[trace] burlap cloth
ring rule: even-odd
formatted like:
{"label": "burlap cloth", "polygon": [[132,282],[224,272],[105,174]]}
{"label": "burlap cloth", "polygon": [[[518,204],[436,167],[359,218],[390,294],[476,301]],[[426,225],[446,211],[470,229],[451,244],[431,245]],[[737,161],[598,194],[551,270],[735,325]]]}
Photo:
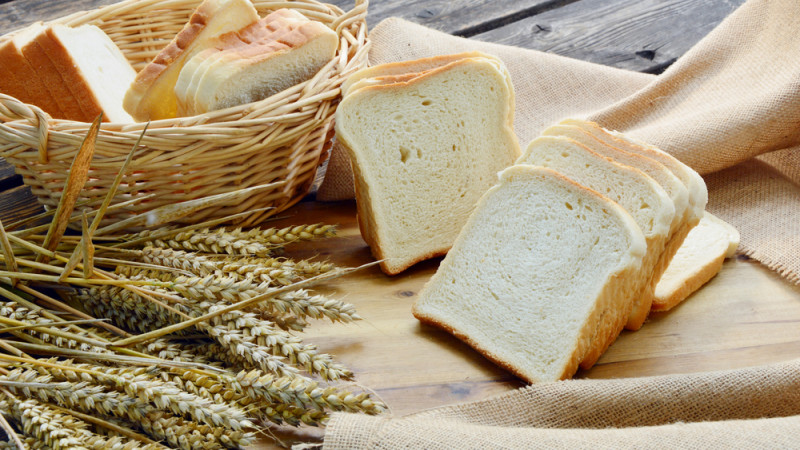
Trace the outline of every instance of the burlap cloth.
{"label": "burlap cloth", "polygon": [[[510,71],[516,94],[515,130],[523,147],[546,127],[566,117],[588,118],[664,149],[702,173],[710,190],[708,210],[734,225],[741,233],[740,251],[772,268],[794,283],[800,283],[800,151],[800,38],[800,0],[749,0],[660,76],[621,70],[540,52],[459,38],[398,19],[386,19],[371,32],[370,64],[376,64],[479,49],[502,58]],[[353,198],[352,175],[347,155],[335,147],[325,177],[316,197],[322,201]]]}
{"label": "burlap cloth", "polygon": [[[703,174],[709,189],[709,210],[737,227],[741,234],[740,251],[767,265],[792,282],[800,282],[800,47],[800,0],[749,0],[660,76],[630,72],[534,51],[458,38],[398,19],[388,19],[372,30],[371,64],[479,49],[500,57],[508,66],[516,92],[515,130],[523,147],[543,129],[565,117],[584,117],[665,149]],[[352,414],[335,414],[326,431],[324,448],[614,448],[671,447],[694,448],[800,448],[800,360],[772,366],[726,372],[602,381],[582,380],[536,385],[477,403],[442,408],[402,418],[375,418]],[[335,150],[318,196],[319,200],[353,198],[352,175],[346,154]]]}

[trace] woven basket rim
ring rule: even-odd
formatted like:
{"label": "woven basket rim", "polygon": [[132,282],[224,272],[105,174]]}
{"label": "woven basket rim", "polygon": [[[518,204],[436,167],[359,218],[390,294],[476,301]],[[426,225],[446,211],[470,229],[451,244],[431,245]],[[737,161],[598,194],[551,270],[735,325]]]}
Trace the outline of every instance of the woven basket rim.
{"label": "woven basket rim", "polygon": [[[238,122],[241,117],[247,117],[249,112],[256,110],[258,106],[267,105],[272,102],[279,101],[289,92],[302,91],[305,86],[314,80],[313,78],[272,96],[258,101],[196,115],[156,120],[145,122],[116,123],[104,122],[104,127],[116,125],[125,130],[140,131],[147,123],[149,131],[158,128],[173,128],[192,127],[200,125]],[[134,6],[141,8],[143,3],[154,5],[171,5],[175,0],[123,0],[122,2],[82,11],[75,12],[59,18],[41,22],[45,25],[52,24],[95,24],[100,16],[109,11],[123,11]],[[344,11],[338,6],[315,0],[290,0],[261,2],[251,0],[254,4],[263,3],[271,5],[282,5],[296,9],[309,9],[301,6],[318,6],[339,14],[335,30],[341,39],[342,28],[354,20],[363,20],[370,0],[354,0],[355,5],[350,11]],[[29,107],[34,113],[16,120],[34,120],[34,115],[46,118],[50,122],[66,124],[83,124],[88,129],[90,122],[61,119],[54,119],[35,105],[24,103],[13,97],[0,93],[0,103],[14,102]],[[0,44],[25,29],[29,25],[0,36]],[[341,43],[333,60],[340,57]],[[188,0],[198,5],[204,0]],[[0,115],[0,123],[10,122]],[[369,40],[364,46],[369,47]],[[237,113],[242,116],[236,118]]]}
{"label": "woven basket rim", "polygon": [[[282,7],[291,7],[334,28],[339,36],[339,46],[335,57],[310,79],[263,100],[199,115],[148,122],[115,123],[105,122],[101,126],[92,167],[100,174],[86,195],[94,200],[117,174],[113,170],[128,154],[142,132],[147,127],[140,146],[151,150],[136,157],[138,170],[144,170],[149,178],[129,174],[125,177],[132,195],[145,195],[137,192],[155,192],[163,202],[180,197],[186,200],[197,197],[203,192],[220,193],[255,185],[285,181],[261,196],[276,208],[261,218],[279,212],[302,198],[310,185],[317,167],[331,143],[333,114],[340,98],[340,87],[347,76],[366,65],[369,46],[366,22],[367,0],[355,0],[355,7],[346,13],[337,7],[314,0],[269,1],[254,2],[260,14]],[[89,128],[90,123],[52,118],[39,108],[0,93],[0,155],[7,159],[44,205],[57,202],[71,160]],[[77,13],[47,22],[74,25],[89,23],[104,27],[112,39],[127,51],[126,57],[135,65],[142,65],[169,42],[201,0],[125,0],[119,3]],[[143,27],[135,20],[138,13],[147,20],[170,7],[168,19],[156,20],[158,33],[141,32]],[[243,204],[210,213],[218,216],[227,211],[239,212]],[[172,173],[186,174],[172,188]],[[141,204],[129,212],[137,215],[145,210]],[[139,189],[142,179],[147,184]]]}

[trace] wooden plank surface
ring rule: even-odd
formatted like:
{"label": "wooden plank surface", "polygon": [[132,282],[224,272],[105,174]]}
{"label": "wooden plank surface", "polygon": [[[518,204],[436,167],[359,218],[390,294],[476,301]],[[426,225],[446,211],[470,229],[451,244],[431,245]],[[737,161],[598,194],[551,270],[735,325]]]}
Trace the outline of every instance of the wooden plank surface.
{"label": "wooden plank surface", "polygon": [[[616,67],[653,73],[660,72],[706,34],[744,0],[472,0],[414,0],[410,1],[374,0],[370,3],[367,21],[370,29],[387,17],[398,17],[452,34],[550,52]],[[38,20],[51,20],[71,13],[116,3],[116,0],[18,0],[0,5],[0,35],[19,28]],[[328,2],[347,10],[354,4],[353,0],[331,0]]]}
{"label": "wooden plank surface", "polygon": [[[372,389],[386,401],[395,415],[403,415],[443,405],[481,399],[522,386],[521,381],[493,364],[454,337],[436,328],[421,325],[411,314],[411,307],[423,285],[437,269],[439,259],[419,264],[403,274],[393,277],[384,276],[378,268],[367,269],[331,283],[323,291],[331,296],[354,304],[363,321],[347,325],[317,321],[303,333],[304,340],[318,345],[322,351],[329,352],[356,373],[358,383]],[[790,285],[756,261],[741,256],[726,261],[720,274],[681,305],[669,312],[653,314],[640,331],[623,333],[592,369],[578,372],[576,378],[619,378],[739,368],[800,358],[800,286]],[[358,230],[353,202],[324,203],[304,202],[288,210],[274,226],[323,221],[340,224],[339,237],[290,248],[288,255],[300,258],[316,256],[343,266],[356,266],[373,260]],[[318,435],[318,431],[302,430],[306,438]]]}
{"label": "wooden plank surface", "polygon": [[745,0],[714,0],[704,1],[682,0],[583,0],[476,35],[474,39],[534,49],[620,68],[651,73],[658,73],[687,51]]}

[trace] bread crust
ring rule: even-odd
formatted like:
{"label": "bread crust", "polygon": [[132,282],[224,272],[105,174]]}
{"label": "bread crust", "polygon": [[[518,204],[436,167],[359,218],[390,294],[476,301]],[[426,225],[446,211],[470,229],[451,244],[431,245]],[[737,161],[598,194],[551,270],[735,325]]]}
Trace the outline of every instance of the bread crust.
{"label": "bread crust", "polygon": [[57,67],[48,55],[45,49],[50,43],[50,41],[44,28],[36,37],[33,41],[26,45],[22,50],[23,54],[35,71],[37,75],[42,81],[58,105],[60,110],[63,111],[65,119],[86,122],[88,118],[63,79]]}
{"label": "bread crust", "polygon": [[[373,256],[382,261],[380,265],[385,274],[396,275],[421,261],[446,254],[452,246],[452,242],[442,245],[431,244],[431,247],[408,257],[398,258],[391,258],[384,249],[387,245],[380,237],[380,224],[376,223],[374,210],[372,206],[373,198],[365,175],[358,165],[359,155],[351,148],[347,134],[341,128],[341,119],[337,123],[338,140],[343,149],[349,154],[354,175],[359,227],[363,237],[371,249]],[[379,91],[387,92],[404,89],[418,82],[423,82],[431,76],[458,68],[460,64],[472,64],[487,58],[476,58],[460,59],[440,67],[434,68],[419,74],[405,74],[387,75],[387,82],[363,87],[359,89],[347,91],[344,102],[353,95],[366,96]],[[513,139],[513,149],[509,150],[514,155],[508,155],[508,161],[503,166],[510,165],[520,152],[513,130],[513,91],[506,73],[498,70],[503,77],[507,90],[506,121],[505,126],[510,143]]]}
{"label": "bread crust", "polygon": [[[501,183],[509,181],[515,176],[549,176],[561,183],[566,184],[601,203],[604,209],[615,212],[631,237],[630,252],[631,258],[624,267],[612,274],[594,300],[593,306],[582,323],[575,342],[565,343],[570,354],[556,379],[566,379],[575,374],[581,361],[587,361],[587,356],[593,346],[593,336],[612,335],[614,339],[623,328],[635,293],[631,288],[645,250],[645,244],[643,235],[631,216],[617,204],[595,191],[580,185],[572,180],[551,169],[531,166],[517,165],[506,169],[501,175]],[[555,380],[538,379],[524,369],[497,355],[481,343],[474,340],[469,334],[449,323],[435,307],[430,307],[434,313],[425,311],[426,296],[432,284],[437,282],[440,272],[449,270],[448,255],[433,278],[426,284],[412,308],[412,314],[420,321],[446,330],[495,363],[530,383]],[[471,227],[478,226],[473,213],[454,244],[454,248],[461,248]],[[497,185],[483,196],[476,207],[476,211],[483,207],[499,189]]]}
{"label": "bread crust", "polygon": [[[50,60],[62,81],[67,88],[73,99],[72,103],[77,105],[81,112],[81,119],[74,117],[70,119],[90,122],[103,112],[97,99],[83,77],[78,71],[77,65],[73,60],[68,50],[51,27],[47,27],[36,41]],[[110,121],[104,115],[103,121]]]}
{"label": "bread crust", "polygon": [[[221,9],[236,7],[226,4],[226,0],[204,0],[193,13],[186,24],[166,47],[158,53],[154,59],[138,73],[126,94],[123,101],[123,107],[135,119],[140,121],[164,119],[176,117],[178,112],[177,99],[173,89],[182,65],[178,63],[192,51],[192,47],[210,23]],[[247,1],[249,8],[241,8],[242,16],[236,18],[243,22],[243,27],[258,20],[258,15],[251,3]],[[230,25],[235,29],[242,28],[231,21]]]}
{"label": "bread crust", "polygon": [[703,266],[691,277],[686,279],[683,285],[668,297],[662,298],[655,297],[652,306],[652,311],[657,312],[661,312],[668,311],[682,302],[697,290],[717,275],[721,269],[725,258],[724,253],[715,258],[707,264]]}
{"label": "bread crust", "polygon": [[[23,102],[35,105],[55,119],[65,119],[65,115],[53,98],[51,93],[37,75],[35,70],[22,53],[22,49],[18,47],[13,38],[6,41],[0,48],[0,67],[7,71],[7,75],[4,79],[4,87],[0,87],[3,92],[14,97]],[[32,32],[30,27],[18,33]],[[31,27],[37,27],[42,26],[37,23]]]}

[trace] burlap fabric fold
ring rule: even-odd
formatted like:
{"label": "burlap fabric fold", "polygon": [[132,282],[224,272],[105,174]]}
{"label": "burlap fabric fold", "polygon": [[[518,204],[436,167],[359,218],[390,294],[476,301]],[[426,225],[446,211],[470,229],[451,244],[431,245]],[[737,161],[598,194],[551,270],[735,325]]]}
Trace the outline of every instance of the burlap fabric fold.
{"label": "burlap fabric fold", "polygon": [[781,449],[800,448],[800,359],[788,362],[739,370],[613,380],[575,380],[537,384],[482,401],[440,408],[398,418],[339,413],[333,416],[327,427],[323,449],[509,449],[530,448],[553,449],[639,449],[647,448],[724,449]]}
{"label": "burlap fabric fold", "polygon": [[[741,234],[741,250],[797,284],[800,280],[800,93],[800,3],[796,0],[749,0],[660,76],[625,71],[535,51],[454,37],[398,19],[387,19],[372,31],[371,65],[479,49],[502,58],[510,71],[516,94],[515,130],[523,147],[546,127],[566,117],[584,117],[665,149],[703,174],[709,188],[709,210],[736,226]],[[335,148],[317,198],[324,201],[353,198],[352,173],[345,153]]]}

